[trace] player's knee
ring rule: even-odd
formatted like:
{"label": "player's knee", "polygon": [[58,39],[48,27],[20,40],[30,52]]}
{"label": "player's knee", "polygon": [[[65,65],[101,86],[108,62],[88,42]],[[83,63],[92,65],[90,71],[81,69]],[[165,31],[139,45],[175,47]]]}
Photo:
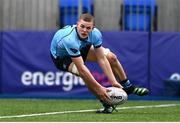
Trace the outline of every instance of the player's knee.
{"label": "player's knee", "polygon": [[117,64],[118,60],[117,62],[117,57],[114,53],[110,52],[107,57],[107,58],[111,65],[113,65]]}
{"label": "player's knee", "polygon": [[73,63],[71,66],[70,72],[78,76],[79,76],[79,72],[75,64]]}

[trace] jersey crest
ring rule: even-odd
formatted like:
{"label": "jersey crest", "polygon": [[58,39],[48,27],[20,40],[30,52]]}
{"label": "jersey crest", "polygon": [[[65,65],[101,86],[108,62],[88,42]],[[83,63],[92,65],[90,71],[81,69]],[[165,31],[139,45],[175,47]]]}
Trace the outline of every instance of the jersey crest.
{"label": "jersey crest", "polygon": [[73,53],[77,53],[79,51],[77,49],[71,48],[70,49]]}

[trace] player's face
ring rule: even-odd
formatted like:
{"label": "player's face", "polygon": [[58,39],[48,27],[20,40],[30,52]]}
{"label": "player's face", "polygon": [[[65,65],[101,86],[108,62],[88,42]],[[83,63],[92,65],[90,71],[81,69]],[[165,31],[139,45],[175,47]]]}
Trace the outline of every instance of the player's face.
{"label": "player's face", "polygon": [[81,20],[78,21],[77,26],[78,33],[81,38],[87,38],[89,33],[92,31],[93,27],[93,22],[87,22],[81,19]]}

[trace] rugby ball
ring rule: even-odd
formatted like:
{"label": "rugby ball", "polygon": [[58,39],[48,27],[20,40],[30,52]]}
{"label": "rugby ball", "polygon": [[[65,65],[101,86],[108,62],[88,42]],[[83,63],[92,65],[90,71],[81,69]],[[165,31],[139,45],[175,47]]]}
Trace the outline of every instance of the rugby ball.
{"label": "rugby ball", "polygon": [[123,104],[127,101],[128,97],[127,93],[122,89],[121,88],[113,87],[109,87],[107,88],[111,91],[108,92],[109,97],[110,95],[111,101],[109,104],[112,105],[119,105]]}

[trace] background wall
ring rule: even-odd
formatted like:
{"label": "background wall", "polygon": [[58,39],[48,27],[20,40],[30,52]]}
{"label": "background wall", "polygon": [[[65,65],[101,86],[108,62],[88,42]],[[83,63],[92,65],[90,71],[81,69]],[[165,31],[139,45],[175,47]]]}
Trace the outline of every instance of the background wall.
{"label": "background wall", "polygon": [[3,6],[3,2],[4,1],[0,0],[0,17],[1,15],[0,22],[0,29],[4,28],[3,27],[2,22],[2,18],[3,14],[2,13]]}
{"label": "background wall", "polygon": [[[0,23],[0,29],[27,29],[42,30],[51,29],[55,29],[57,28],[59,15],[58,8],[58,0],[0,0],[0,16],[1,14]],[[120,4],[121,4],[123,0],[94,0],[94,10],[96,21],[96,26],[100,28],[102,30],[119,30],[119,24],[118,24],[120,17]],[[179,10],[180,2],[179,0],[155,0],[157,1],[158,9],[158,31],[180,31],[180,14]]]}
{"label": "background wall", "polygon": [[180,6],[179,8],[180,4],[180,0],[155,0],[157,1],[158,9],[158,30],[161,31],[178,31],[179,33],[180,29]]}
{"label": "background wall", "polygon": [[94,0],[95,10],[94,12],[96,20],[95,21],[96,25],[99,29],[108,30],[119,30],[119,21],[121,13],[120,10],[120,5],[122,4],[122,0],[111,0],[111,2],[107,0]]}
{"label": "background wall", "polygon": [[33,30],[42,29],[52,29],[56,28],[58,15],[58,6],[57,0],[1,0],[1,4],[3,1],[3,15],[1,19],[2,19],[3,29],[35,29]]}

